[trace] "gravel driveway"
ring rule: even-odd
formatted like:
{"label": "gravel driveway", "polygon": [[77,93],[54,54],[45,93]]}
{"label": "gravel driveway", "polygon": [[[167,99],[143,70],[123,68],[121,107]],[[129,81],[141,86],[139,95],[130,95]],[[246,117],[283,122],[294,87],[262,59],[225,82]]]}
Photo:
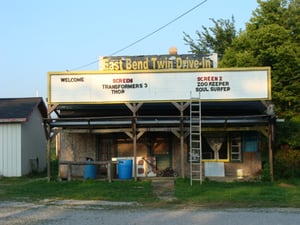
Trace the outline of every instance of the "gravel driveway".
{"label": "gravel driveway", "polygon": [[248,225],[295,225],[300,223],[300,209],[287,208],[283,209],[279,208],[265,209],[252,208],[248,209],[215,209],[193,208],[171,209],[149,209],[136,205],[132,208],[131,203],[117,203],[94,201],[56,201],[48,202],[31,203],[15,202],[0,202],[0,224],[5,225],[28,224],[32,225],[36,224],[43,225],[74,225],[78,224],[91,225],[101,224],[110,225],[165,225],[191,225],[195,224],[200,225],[233,225],[237,224]]}

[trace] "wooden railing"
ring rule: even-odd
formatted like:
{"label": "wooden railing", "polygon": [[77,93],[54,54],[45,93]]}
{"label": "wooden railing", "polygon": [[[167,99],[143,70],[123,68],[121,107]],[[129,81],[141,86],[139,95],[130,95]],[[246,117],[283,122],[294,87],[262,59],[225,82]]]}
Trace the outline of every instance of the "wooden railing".
{"label": "wooden railing", "polygon": [[112,181],[112,164],[113,164],[117,163],[113,161],[59,161],[59,165],[67,165],[68,167],[67,176],[67,180],[70,181],[72,177],[72,165],[77,165],[81,166],[90,165],[106,165],[107,169],[107,178],[109,183],[113,182]]}

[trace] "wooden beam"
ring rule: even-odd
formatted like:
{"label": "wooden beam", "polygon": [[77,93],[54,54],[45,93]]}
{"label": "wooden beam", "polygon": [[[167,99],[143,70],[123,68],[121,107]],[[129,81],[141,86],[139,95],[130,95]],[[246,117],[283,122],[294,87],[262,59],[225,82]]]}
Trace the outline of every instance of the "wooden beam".
{"label": "wooden beam", "polygon": [[122,128],[102,129],[92,129],[90,132],[90,129],[75,129],[71,128],[73,129],[65,129],[59,130],[59,132],[64,133],[96,133],[94,134],[101,133],[113,133],[126,132],[130,132],[133,130],[130,128]]}
{"label": "wooden beam", "polygon": [[144,103],[125,103],[125,104],[131,111],[135,116],[136,113],[143,104]]}
{"label": "wooden beam", "polygon": [[47,113],[49,117],[51,113],[56,110],[56,109],[58,105],[59,104],[48,104],[48,106]]}
{"label": "wooden beam", "polygon": [[112,163],[112,161],[59,161],[59,164],[62,165],[107,165],[108,163]]}
{"label": "wooden beam", "polygon": [[202,131],[207,131],[205,132],[212,131],[210,132],[217,131],[225,131],[223,132],[230,131],[262,131],[260,130],[265,129],[267,128],[267,124],[266,126],[262,126],[240,127],[202,127]]}
{"label": "wooden beam", "polygon": [[126,135],[132,139],[133,139],[133,135],[132,132],[124,132]]}
{"label": "wooden beam", "polygon": [[181,133],[176,130],[174,129],[170,131],[178,138],[179,140],[181,136],[180,134]]}
{"label": "wooden beam", "polygon": [[186,103],[182,102],[178,103],[176,102],[172,102],[172,103],[178,110],[183,112],[190,104],[189,102],[184,102]]}
{"label": "wooden beam", "polygon": [[137,135],[137,140],[139,140],[139,138],[146,132],[144,131],[140,131],[142,132],[138,132]]}

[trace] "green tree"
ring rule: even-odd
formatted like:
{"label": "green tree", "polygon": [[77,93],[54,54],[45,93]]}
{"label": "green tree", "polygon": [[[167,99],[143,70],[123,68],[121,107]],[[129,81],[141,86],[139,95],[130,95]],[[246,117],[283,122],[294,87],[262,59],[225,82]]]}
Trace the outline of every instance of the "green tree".
{"label": "green tree", "polygon": [[185,33],[184,40],[186,44],[190,46],[191,52],[197,54],[209,53],[214,52],[220,56],[219,67],[249,67],[270,66],[272,70],[272,100],[275,106],[277,116],[285,118],[286,122],[278,126],[279,138],[281,143],[284,142],[293,147],[300,147],[300,139],[298,138],[300,133],[300,0],[257,0],[258,4],[257,9],[253,12],[252,17],[246,25],[246,29],[237,33],[234,24],[234,19],[230,20],[226,20],[222,19],[218,20],[210,19],[214,22],[214,27],[206,28],[202,26],[202,32],[198,31],[196,33],[198,38],[195,42],[190,36]]}
{"label": "green tree", "polygon": [[207,28],[202,26],[203,31],[196,31],[197,41],[196,41],[189,35],[184,32],[184,39],[185,44],[190,46],[190,51],[195,54],[199,54],[218,53],[219,57],[224,53],[226,48],[231,45],[233,39],[236,37],[237,33],[235,28],[235,24],[234,17],[232,17],[231,20],[227,20],[221,19],[217,20],[210,18],[210,20],[214,23],[214,27]]}
{"label": "green tree", "polygon": [[246,30],[242,32],[235,38],[230,46],[229,45],[218,65],[222,67],[262,66],[270,66],[272,69],[272,86],[273,102],[275,103],[277,114],[287,119],[299,116],[300,108],[300,101],[299,97],[300,89],[300,6],[300,0],[270,0],[266,1],[258,0],[259,5],[257,9],[253,12],[253,16],[250,21],[246,26]]}

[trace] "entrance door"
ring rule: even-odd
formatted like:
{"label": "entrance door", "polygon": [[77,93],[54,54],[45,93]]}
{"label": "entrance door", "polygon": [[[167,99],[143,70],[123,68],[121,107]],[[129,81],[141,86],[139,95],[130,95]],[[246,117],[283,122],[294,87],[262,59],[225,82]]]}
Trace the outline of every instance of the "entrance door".
{"label": "entrance door", "polygon": [[165,133],[159,133],[154,136],[152,136],[152,144],[151,155],[155,156],[156,160],[157,168],[157,170],[162,171],[168,168],[172,167],[171,161],[172,163],[171,145],[170,136]]}
{"label": "entrance door", "polygon": [[[98,142],[97,140],[98,146],[97,150],[98,148],[97,160],[100,161],[110,161],[112,158],[113,140],[113,139],[109,137],[99,136],[98,137]],[[107,169],[105,165],[100,165],[99,168],[99,173],[100,177],[101,175],[106,176],[107,174]]]}

